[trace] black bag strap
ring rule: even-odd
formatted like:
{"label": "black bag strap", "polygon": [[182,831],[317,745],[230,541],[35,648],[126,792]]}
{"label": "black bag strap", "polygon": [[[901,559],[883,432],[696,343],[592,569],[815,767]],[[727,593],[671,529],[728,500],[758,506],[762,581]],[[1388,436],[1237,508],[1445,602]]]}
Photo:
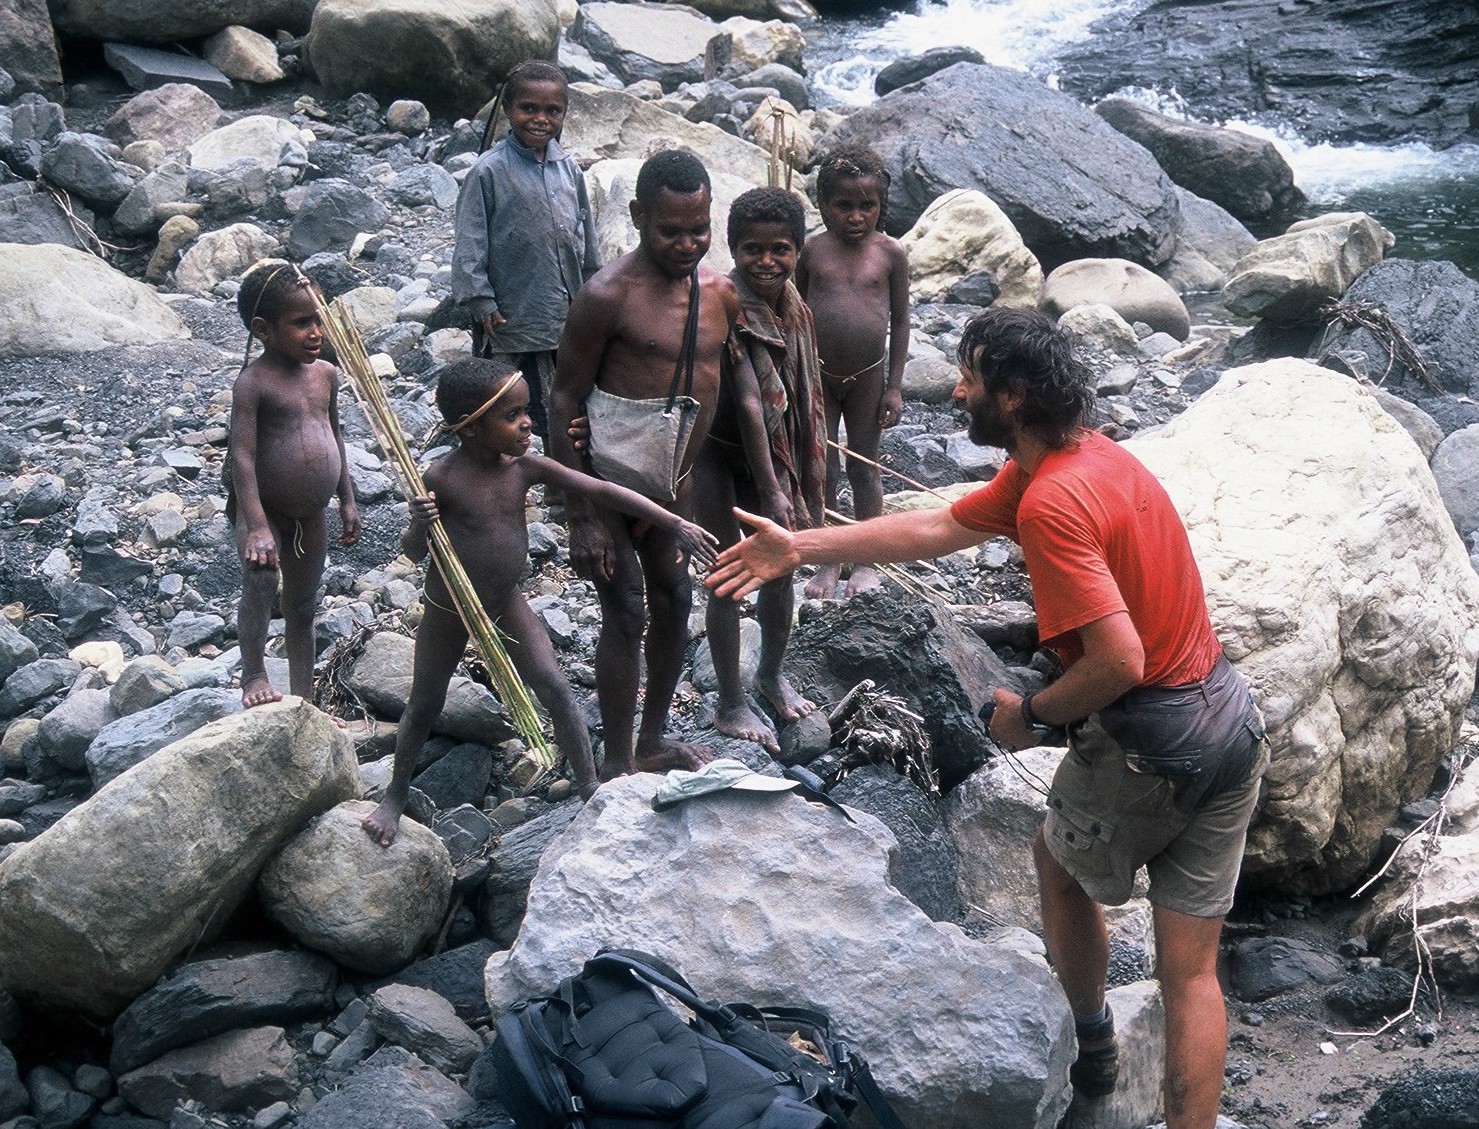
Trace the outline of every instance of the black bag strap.
{"label": "black bag strap", "polygon": [[673,376],[666,410],[671,413],[682,383],[682,395],[691,396],[696,364],[697,332],[700,303],[700,288],[697,264],[691,274],[689,300],[682,346]]}
{"label": "black bag strap", "polygon": [[868,1107],[881,1129],[906,1129],[904,1123],[893,1109],[874,1079],[866,1060],[851,1054],[846,1044],[838,1042],[837,1046],[839,1055],[839,1063],[845,1070],[853,1089]]}
{"label": "black bag strap", "polygon": [[499,1028],[511,1057],[525,1077],[538,1082],[544,1088],[540,1098],[549,1107],[556,1109],[563,1116],[565,1129],[586,1129],[584,1101],[571,1091],[562,1065],[569,1065],[553,1044],[531,1006],[516,1008],[517,1025],[500,1024]]}
{"label": "black bag strap", "polygon": [[618,949],[603,949],[587,962],[586,968],[593,966],[625,969],[652,986],[658,987],[694,1011],[707,1017],[718,1015],[723,1009],[716,1003],[703,1000],[679,972],[660,958],[638,950]]}

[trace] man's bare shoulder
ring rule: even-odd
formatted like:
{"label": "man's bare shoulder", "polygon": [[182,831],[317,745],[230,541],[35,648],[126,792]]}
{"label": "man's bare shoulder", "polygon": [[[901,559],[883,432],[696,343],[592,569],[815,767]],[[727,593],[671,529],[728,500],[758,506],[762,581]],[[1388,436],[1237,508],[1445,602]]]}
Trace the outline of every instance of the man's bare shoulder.
{"label": "man's bare shoulder", "polygon": [[723,302],[731,323],[736,321],[740,313],[741,303],[738,289],[729,275],[720,273],[701,265],[699,279],[702,292],[716,296]]}

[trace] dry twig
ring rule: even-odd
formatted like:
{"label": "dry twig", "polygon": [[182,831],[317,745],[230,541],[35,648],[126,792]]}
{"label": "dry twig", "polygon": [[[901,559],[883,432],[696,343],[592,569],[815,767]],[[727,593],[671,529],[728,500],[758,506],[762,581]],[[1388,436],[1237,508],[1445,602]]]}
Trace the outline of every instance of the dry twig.
{"label": "dry twig", "polygon": [[1328,303],[1319,310],[1320,315],[1328,321],[1327,331],[1337,323],[1350,327],[1367,330],[1387,352],[1387,365],[1381,376],[1372,383],[1380,386],[1399,364],[1428,389],[1436,393],[1444,391],[1417,347],[1403,328],[1381,306],[1371,302],[1356,302],[1344,303],[1336,301]]}

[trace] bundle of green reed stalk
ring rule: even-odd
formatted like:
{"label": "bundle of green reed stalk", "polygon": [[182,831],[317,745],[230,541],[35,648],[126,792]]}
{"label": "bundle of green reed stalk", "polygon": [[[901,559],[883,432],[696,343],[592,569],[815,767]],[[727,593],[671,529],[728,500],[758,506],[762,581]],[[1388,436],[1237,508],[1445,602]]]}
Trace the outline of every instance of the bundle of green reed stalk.
{"label": "bundle of green reed stalk", "polygon": [[[484,610],[440,520],[429,525],[429,544],[434,565],[439,569],[470,638],[475,642],[490,672],[498,695],[520,734],[541,765],[540,776],[531,786],[551,774],[557,766],[555,754],[545,739],[536,709],[503,645],[503,638]],[[337,354],[338,362],[359,402],[407,500],[427,492],[399,422],[374,371],[353,318],[337,301],[326,305],[314,291],[327,334]]]}

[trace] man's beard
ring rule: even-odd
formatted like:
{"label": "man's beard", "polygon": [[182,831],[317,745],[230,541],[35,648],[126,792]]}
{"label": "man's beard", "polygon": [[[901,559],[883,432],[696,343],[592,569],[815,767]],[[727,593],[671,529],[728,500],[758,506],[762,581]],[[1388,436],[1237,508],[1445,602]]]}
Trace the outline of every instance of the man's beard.
{"label": "man's beard", "polygon": [[995,412],[987,402],[980,409],[969,412],[968,438],[976,445],[1008,449],[1014,435],[1008,418]]}

